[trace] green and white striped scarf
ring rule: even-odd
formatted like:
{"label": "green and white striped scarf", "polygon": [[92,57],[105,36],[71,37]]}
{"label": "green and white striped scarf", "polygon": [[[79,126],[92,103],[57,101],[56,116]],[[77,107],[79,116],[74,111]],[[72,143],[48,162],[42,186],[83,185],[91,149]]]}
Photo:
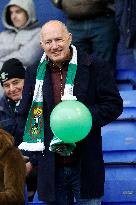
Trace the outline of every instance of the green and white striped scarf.
{"label": "green and white striped scarf", "polygon": [[[43,93],[42,88],[44,80],[44,78],[46,74],[46,66],[48,62],[45,53],[42,57],[39,65],[37,71],[36,81],[34,93],[32,104],[29,112],[26,124],[23,138],[23,142],[19,145],[19,149],[23,150],[34,151],[42,151],[45,149],[44,142],[44,136],[46,132],[46,130],[44,133],[44,121],[46,118],[44,120],[43,114]],[[77,66],[77,52],[76,48],[72,45],[73,53],[72,59],[69,63],[65,86],[64,90],[64,94],[61,99],[62,100],[75,100],[76,98],[73,94],[74,79],[76,74]],[[45,137],[45,142],[46,140],[46,135]]]}

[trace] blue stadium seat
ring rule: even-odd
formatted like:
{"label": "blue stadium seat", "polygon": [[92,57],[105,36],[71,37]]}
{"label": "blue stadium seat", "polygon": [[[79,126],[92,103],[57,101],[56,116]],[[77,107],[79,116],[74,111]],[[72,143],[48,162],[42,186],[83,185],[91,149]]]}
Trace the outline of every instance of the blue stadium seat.
{"label": "blue stadium seat", "polygon": [[123,112],[119,118],[115,121],[102,128],[102,135],[103,153],[105,165],[106,174],[105,175],[105,194],[103,198],[104,205],[127,205],[136,204],[136,176],[135,178],[136,170],[136,91],[121,91],[120,93],[123,99]]}
{"label": "blue stadium seat", "polygon": [[136,90],[131,90],[127,91],[120,91],[120,93],[123,99],[123,112],[119,117],[118,119],[122,119],[123,120],[127,119],[133,121],[135,121],[136,119]]}
{"label": "blue stadium seat", "polygon": [[136,70],[130,69],[118,69],[116,72],[116,78],[119,89],[120,90],[136,90]]}
{"label": "blue stadium seat", "polygon": [[114,122],[106,126],[102,129],[103,145],[103,153],[105,165],[105,194],[103,198],[104,203],[115,204],[119,204],[126,205],[136,204],[136,149],[136,121],[132,121],[126,118],[125,120],[117,120]]}
{"label": "blue stadium seat", "polygon": [[126,48],[125,43],[122,38],[121,40],[120,38],[120,42],[118,44],[117,54],[116,57],[117,62],[116,67],[116,78],[119,90],[131,90],[136,89],[136,59],[134,57],[133,49],[130,49]]}
{"label": "blue stadium seat", "polygon": [[118,69],[117,72],[117,77],[116,75],[117,80],[130,80],[131,82],[131,80],[135,82],[136,84],[136,70],[134,70],[130,68],[131,69]]}
{"label": "blue stadium seat", "polygon": [[134,56],[133,49],[131,48],[126,48],[126,42],[123,40],[125,39],[120,36],[121,37],[119,42],[118,45],[116,58],[117,62],[116,68],[119,69],[132,69],[136,70],[136,59],[135,61]]}
{"label": "blue stadium seat", "polygon": [[126,81],[122,80],[124,81],[120,80],[122,81],[118,80],[117,82],[117,86],[120,91],[124,91],[133,90],[135,89],[135,84],[133,85],[130,81]]}
{"label": "blue stadium seat", "polygon": [[134,204],[136,205],[136,176],[135,178],[136,172],[136,165],[134,166],[127,164],[129,165],[110,165],[106,166],[106,171],[105,194],[103,200],[105,205],[130,205]]}
{"label": "blue stadium seat", "polygon": [[128,49],[126,53],[119,54],[118,52],[117,56],[116,60],[117,58],[117,67],[115,68],[120,69],[132,69],[136,70],[136,61],[135,61],[132,49],[130,50]]}
{"label": "blue stadium seat", "polygon": [[[136,160],[136,91],[121,91],[120,94],[123,100],[123,111],[122,113],[117,120],[103,127],[102,130],[103,149],[105,162],[111,162],[119,160],[119,162],[132,161]],[[125,153],[125,158],[124,156]],[[119,158],[116,157],[118,156]]]}

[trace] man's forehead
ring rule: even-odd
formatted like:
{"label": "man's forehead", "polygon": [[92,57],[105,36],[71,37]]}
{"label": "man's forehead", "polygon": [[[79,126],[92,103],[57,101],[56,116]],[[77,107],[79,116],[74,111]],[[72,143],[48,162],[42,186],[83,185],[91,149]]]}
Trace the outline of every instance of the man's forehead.
{"label": "man's forehead", "polygon": [[55,30],[55,29],[60,31],[61,32],[67,31],[66,30],[63,24],[62,24],[58,22],[48,22],[50,23],[46,23],[43,27],[41,31],[41,35],[43,33],[44,34],[48,33],[50,30],[50,32]]}
{"label": "man's forehead", "polygon": [[10,11],[13,10],[24,10],[22,8],[17,5],[12,5],[10,6],[9,7]]}
{"label": "man's forehead", "polygon": [[44,41],[50,39],[54,38],[53,39],[63,38],[67,37],[68,33],[67,34],[64,30],[60,29],[56,29],[54,28],[52,29],[53,28],[49,29],[47,31],[47,29],[44,31],[43,32],[41,35],[41,39]]}
{"label": "man's forehead", "polygon": [[57,21],[49,21],[51,22],[47,22],[43,27],[44,28],[45,27],[46,28],[51,26],[52,27],[62,27],[63,25],[61,22]]}
{"label": "man's forehead", "polygon": [[4,82],[3,81],[3,86],[5,84],[9,84],[14,82],[15,81],[20,81],[25,79],[15,78],[13,78],[8,80]]}

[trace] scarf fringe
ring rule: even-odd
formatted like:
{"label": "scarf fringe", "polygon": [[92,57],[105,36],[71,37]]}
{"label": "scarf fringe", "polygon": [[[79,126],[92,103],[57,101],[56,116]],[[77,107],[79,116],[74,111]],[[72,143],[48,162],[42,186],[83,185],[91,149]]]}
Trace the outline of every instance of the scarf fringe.
{"label": "scarf fringe", "polygon": [[45,147],[43,142],[32,143],[22,142],[19,146],[18,148],[21,150],[30,151],[42,151],[46,148]]}

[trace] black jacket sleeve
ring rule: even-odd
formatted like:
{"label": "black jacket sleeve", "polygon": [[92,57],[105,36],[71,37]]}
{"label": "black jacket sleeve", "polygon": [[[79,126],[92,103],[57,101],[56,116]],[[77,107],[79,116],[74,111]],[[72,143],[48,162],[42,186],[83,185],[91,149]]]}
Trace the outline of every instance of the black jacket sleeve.
{"label": "black jacket sleeve", "polygon": [[[92,72],[94,73],[95,85],[95,89],[96,97],[95,95],[96,100],[97,104],[96,102],[93,106],[90,106],[90,110],[92,114],[93,118],[93,124],[100,127],[104,126],[109,123],[117,119],[122,112],[123,110],[123,101],[121,97],[118,89],[116,83],[115,78],[112,72],[111,71],[110,66],[107,62],[103,61],[96,61],[96,62],[93,66]],[[90,95],[91,97],[91,92]]]}

